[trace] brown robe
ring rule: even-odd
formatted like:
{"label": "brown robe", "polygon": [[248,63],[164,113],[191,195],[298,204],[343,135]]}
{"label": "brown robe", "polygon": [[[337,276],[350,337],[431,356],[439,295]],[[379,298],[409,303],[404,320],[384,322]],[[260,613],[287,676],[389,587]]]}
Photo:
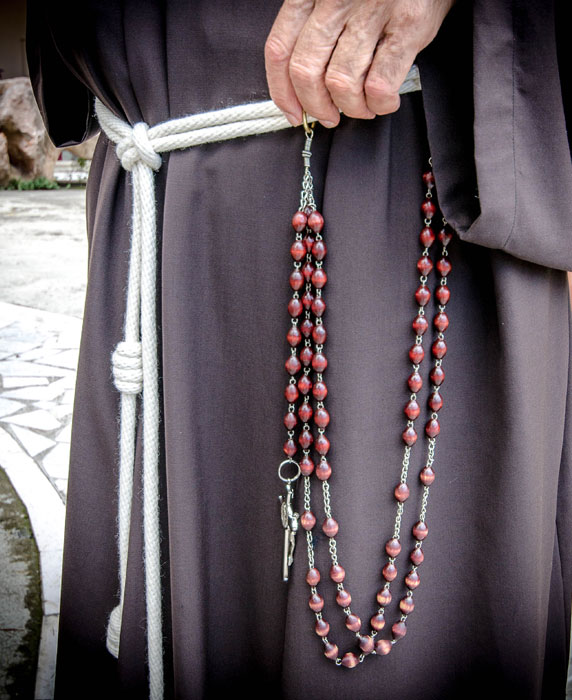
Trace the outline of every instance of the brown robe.
{"label": "brown robe", "polygon": [[[335,130],[316,129],[313,164],[319,205],[326,218],[327,369],[332,505],[340,526],[338,547],[354,609],[366,622],[372,614],[395,512],[392,491],[399,479],[413,316],[423,188],[420,177],[432,153],[440,207],[461,236],[453,241],[443,409],[427,518],[430,531],[407,635],[385,658],[372,658],[350,671],[324,658],[308,601],[306,545],[299,536],[290,583],[281,582],[282,529],[279,520],[277,466],[282,457],[287,317],[290,221],[300,193],[302,133],[298,129],[166,154],[156,179],[160,244],[159,297],[163,396],[161,481],[166,697],[186,700],[245,690],[271,698],[432,700],[497,694],[522,699],[563,697],[567,667],[572,573],[572,401],[569,300],[564,270],[572,268],[572,173],[558,69],[554,9],[549,1],[476,0],[456,3],[435,42],[419,56],[423,92],[403,96],[400,111],[368,122],[345,118]],[[88,186],[89,280],[74,418],[56,691],[56,698],[145,698],[147,693],[140,491],[135,492],[121,654],[117,662],[105,649],[106,619],[117,601],[116,505],[118,395],[111,384],[110,355],[121,334],[129,243],[130,184],[106,138],[99,139]],[[79,141],[94,132],[93,94],[126,120],[153,124],[174,117],[267,98],[262,49],[280,0],[85,1],[78,33],[72,3],[30,1],[28,51],[36,93],[52,138],[60,145]],[[394,622],[419,505],[417,474],[424,463],[425,439],[413,451],[400,559],[387,624]],[[355,647],[327,584],[325,616],[342,651]],[[316,530],[316,561],[327,579],[327,539]],[[426,385],[418,427],[426,421]]]}

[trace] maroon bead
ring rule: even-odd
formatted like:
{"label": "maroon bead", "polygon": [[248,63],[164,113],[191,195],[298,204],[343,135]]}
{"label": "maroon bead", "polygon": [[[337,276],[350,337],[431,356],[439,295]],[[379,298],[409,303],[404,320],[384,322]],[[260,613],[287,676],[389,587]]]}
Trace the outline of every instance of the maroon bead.
{"label": "maroon bead", "polygon": [[284,451],[287,456],[291,457],[295,454],[297,450],[297,446],[294,440],[290,438],[284,443],[283,448]]}
{"label": "maroon bead", "polygon": [[441,312],[435,315],[434,321],[434,325],[437,330],[441,332],[445,331],[449,325],[449,320],[447,314],[443,312]]}
{"label": "maroon bead", "polygon": [[300,299],[292,298],[288,304],[288,310],[289,314],[293,317],[299,317],[303,310],[303,305]]}
{"label": "maroon bead", "polygon": [[308,456],[304,456],[300,461],[299,465],[300,465],[301,474],[305,476],[309,476],[313,472],[314,468],[314,464],[312,460]]}
{"label": "maroon bead", "polygon": [[297,356],[293,355],[290,355],[285,364],[285,367],[288,373],[292,375],[296,374],[301,368],[301,364]]}
{"label": "maroon bead", "polygon": [[426,226],[421,230],[420,237],[420,242],[424,247],[429,248],[433,243],[435,239],[434,233],[431,227]]}
{"label": "maroon bead", "polygon": [[400,609],[403,613],[407,615],[413,612],[415,606],[412,596],[406,596],[401,599],[399,605]]}
{"label": "maroon bead", "polygon": [[411,570],[405,578],[405,582],[407,587],[412,590],[416,589],[420,583],[420,579],[419,575],[416,570]]}
{"label": "maroon bead", "polygon": [[298,386],[297,384],[299,390],[305,397],[308,393],[312,387],[312,382],[309,377],[305,374],[303,374],[298,381]]}
{"label": "maroon bead", "polygon": [[323,609],[324,605],[324,600],[320,594],[316,593],[311,595],[309,601],[309,605],[310,609],[314,612],[319,612]]}
{"label": "maroon bead", "polygon": [[397,538],[392,538],[386,542],[385,549],[388,555],[393,558],[397,557],[401,551],[401,544]]}
{"label": "maroon bead", "polygon": [[308,252],[311,252],[315,239],[312,233],[310,232],[305,235],[303,239],[303,243],[304,243]]}
{"label": "maroon bead", "polygon": [[317,344],[323,344],[326,340],[327,335],[326,330],[323,324],[319,324],[314,326],[312,333],[312,337]]}
{"label": "maroon bead", "polygon": [[312,416],[313,412],[312,407],[309,402],[305,401],[299,406],[298,414],[302,422],[308,422]]}
{"label": "maroon bead", "polygon": [[374,640],[371,636],[367,635],[363,635],[359,637],[359,646],[361,650],[364,654],[372,654],[374,647]]}
{"label": "maroon bead", "polygon": [[322,240],[317,240],[313,245],[312,249],[312,253],[317,260],[323,260],[327,252],[327,248],[325,242]]}
{"label": "maroon bead", "polygon": [[374,630],[379,631],[385,626],[385,619],[383,614],[379,613],[371,617],[370,621],[370,625]]}
{"label": "maroon bead", "polygon": [[292,403],[296,401],[299,395],[299,393],[296,384],[287,384],[285,391],[285,397],[288,402]]}
{"label": "maroon bead", "polygon": [[311,362],[314,354],[310,346],[305,346],[300,350],[299,357],[304,366],[309,366]]}
{"label": "maroon bead", "polygon": [[291,430],[295,427],[297,423],[297,419],[295,414],[293,412],[289,412],[285,415],[284,419],[284,423],[285,427],[289,430]]}
{"label": "maroon bead", "polygon": [[395,640],[400,639],[406,635],[407,629],[405,623],[401,621],[395,623],[392,627],[392,633]]}
{"label": "maroon bead", "polygon": [[418,521],[414,526],[412,530],[414,537],[419,540],[423,540],[427,537],[428,533],[428,527],[426,523],[422,521]]}
{"label": "maroon bead", "polygon": [[425,431],[427,435],[431,438],[436,437],[440,432],[440,425],[438,419],[430,419],[427,423],[425,427]]}
{"label": "maroon bead", "polygon": [[435,478],[435,474],[433,469],[429,466],[425,466],[420,473],[420,480],[424,485],[429,486],[434,482]]}
{"label": "maroon bead", "polygon": [[409,353],[409,358],[413,364],[420,364],[424,357],[424,350],[422,346],[415,344],[410,348]]}
{"label": "maroon bead", "polygon": [[287,339],[289,344],[294,347],[300,343],[302,339],[302,334],[297,326],[292,326],[289,330],[287,334]]}
{"label": "maroon bead", "polygon": [[427,320],[425,316],[418,315],[414,320],[412,324],[412,327],[416,335],[423,335],[427,330],[429,325]]}
{"label": "maroon bead", "polygon": [[392,596],[388,588],[383,588],[378,591],[376,599],[380,606],[385,607],[391,603]]}
{"label": "maroon bead", "polygon": [[330,421],[330,416],[328,412],[324,407],[317,409],[314,417],[314,421],[317,426],[323,428],[327,427]]}
{"label": "maroon bead", "polygon": [[313,436],[310,430],[302,430],[299,437],[299,443],[303,449],[309,448],[312,444],[314,440]]}
{"label": "maroon bead", "polygon": [[346,626],[350,631],[357,632],[361,627],[361,620],[358,616],[354,614],[347,615],[346,622],[345,621]]}
{"label": "maroon bead", "polygon": [[436,386],[440,386],[443,382],[445,378],[445,373],[442,367],[438,366],[432,369],[430,373],[430,379],[432,383]]}
{"label": "maroon bead", "polygon": [[316,468],[316,477],[320,480],[324,481],[330,478],[332,471],[330,464],[326,460],[321,460]]}
{"label": "maroon bead", "polygon": [[451,241],[453,236],[453,232],[448,228],[442,228],[438,235],[440,242],[444,245],[442,246],[447,246]]}
{"label": "maroon bead", "polygon": [[413,427],[409,427],[402,433],[402,437],[404,441],[408,446],[412,446],[417,440],[417,433]]}
{"label": "maroon bead", "polygon": [[326,369],[328,363],[325,354],[318,352],[314,354],[312,361],[312,367],[316,372],[321,373]]}
{"label": "maroon bead", "polygon": [[375,650],[376,654],[381,655],[385,655],[389,654],[393,646],[391,641],[386,639],[380,639],[375,642]]}
{"label": "maroon bead", "polygon": [[382,572],[383,577],[388,581],[392,581],[396,578],[397,574],[397,569],[395,565],[390,562],[383,567]]}
{"label": "maroon bead", "polygon": [[311,335],[312,331],[313,331],[314,325],[310,319],[304,319],[300,325],[300,329],[303,335],[307,338]]}
{"label": "maroon bead", "polygon": [[309,310],[314,300],[314,296],[311,292],[307,291],[302,295],[302,296],[301,300],[303,305],[306,310]]}
{"label": "maroon bead", "polygon": [[304,277],[299,270],[295,269],[290,275],[289,279],[290,285],[293,290],[299,290],[302,286],[304,282]]}
{"label": "maroon bead", "polygon": [[297,240],[292,243],[290,250],[292,256],[294,260],[299,261],[305,256],[307,252],[306,248],[304,244],[301,240]]}
{"label": "maroon bead", "polygon": [[427,219],[431,219],[434,215],[436,211],[435,204],[429,199],[425,199],[421,207],[423,214]]}
{"label": "maroon bead", "polygon": [[443,404],[443,400],[438,390],[436,390],[429,396],[428,404],[431,410],[437,412],[442,408]]}
{"label": "maroon bead", "polygon": [[326,455],[330,448],[330,442],[325,435],[318,435],[315,442],[315,447],[317,451],[320,455]]}
{"label": "maroon bead", "polygon": [[399,483],[396,487],[394,491],[394,495],[397,501],[402,502],[406,501],[410,494],[409,487],[404,483]]}
{"label": "maroon bead", "polygon": [[312,275],[311,280],[315,287],[320,289],[324,287],[327,281],[327,276],[325,271],[321,268],[317,268]]}
{"label": "maroon bead", "polygon": [[345,570],[340,564],[336,564],[331,566],[329,574],[331,579],[336,583],[340,583],[344,581],[345,577]]}
{"label": "maroon bead", "polygon": [[447,346],[445,341],[441,339],[437,339],[432,346],[432,355],[438,359],[442,359],[445,355],[447,351]]}
{"label": "maroon bead", "polygon": [[426,285],[420,285],[415,293],[415,298],[417,302],[420,306],[425,306],[428,302],[431,296],[430,292]]}
{"label": "maroon bead", "polygon": [[421,389],[423,383],[420,374],[417,372],[413,372],[408,379],[408,385],[410,390],[415,393]]}
{"label": "maroon bead", "polygon": [[433,264],[431,260],[428,256],[423,256],[419,258],[417,264],[417,268],[421,275],[427,276],[433,268]]}
{"label": "maroon bead", "polygon": [[313,211],[308,217],[308,225],[315,233],[319,233],[322,229],[324,224],[324,220],[322,215],[317,211]]}
{"label": "maroon bead", "polygon": [[412,561],[415,566],[419,566],[424,560],[424,554],[421,548],[414,548],[411,553],[410,556],[411,561]]}
{"label": "maroon bead", "polygon": [[355,653],[351,652],[346,652],[342,658],[341,665],[348,668],[353,668],[359,664],[359,658]]}
{"label": "maroon bead", "polygon": [[416,400],[410,400],[406,405],[404,409],[405,414],[409,420],[415,420],[419,416],[420,412],[420,406]]}
{"label": "maroon bead", "polygon": [[432,189],[433,188],[435,184],[434,175],[432,171],[427,171],[422,175],[423,182],[428,189]]}
{"label": "maroon bead", "polygon": [[307,216],[301,211],[296,211],[292,218],[292,225],[295,231],[299,232],[303,231],[307,224]]}
{"label": "maroon bead", "polygon": [[343,608],[350,607],[352,599],[350,593],[345,588],[337,592],[336,601],[339,606]]}
{"label": "maroon bead", "polygon": [[309,569],[306,575],[306,582],[311,586],[316,586],[319,582],[321,577],[318,569],[314,567],[314,568]]}
{"label": "maroon bead", "polygon": [[313,273],[314,273],[315,269],[314,265],[310,262],[308,261],[306,262],[305,262],[301,269],[304,278],[308,281],[310,280]]}
{"label": "maroon bead", "polygon": [[450,291],[447,285],[441,285],[436,289],[435,294],[438,302],[442,305],[446,305],[450,298]]}
{"label": "maroon bead", "polygon": [[436,266],[437,270],[443,278],[445,277],[451,272],[452,266],[449,260],[445,257],[436,262]]}
{"label": "maroon bead", "polygon": [[334,537],[338,534],[339,526],[335,519],[330,517],[326,519],[323,523],[322,528],[327,537]]}
{"label": "maroon bead", "polygon": [[326,397],[328,392],[326,384],[322,380],[315,383],[313,390],[313,396],[319,401],[323,401]]}
{"label": "maroon bead", "polygon": [[314,515],[311,511],[304,511],[300,518],[300,523],[305,530],[311,530],[316,523],[316,519]]}
{"label": "maroon bead", "polygon": [[326,304],[321,296],[316,298],[312,304],[312,310],[314,314],[318,317],[322,316],[326,308]]}
{"label": "maroon bead", "polygon": [[321,637],[325,637],[328,634],[330,627],[329,623],[322,619],[318,619],[316,622],[315,627],[316,634]]}
{"label": "maroon bead", "polygon": [[324,655],[328,658],[334,660],[338,657],[338,646],[334,644],[328,642],[324,647],[325,651],[324,650]]}

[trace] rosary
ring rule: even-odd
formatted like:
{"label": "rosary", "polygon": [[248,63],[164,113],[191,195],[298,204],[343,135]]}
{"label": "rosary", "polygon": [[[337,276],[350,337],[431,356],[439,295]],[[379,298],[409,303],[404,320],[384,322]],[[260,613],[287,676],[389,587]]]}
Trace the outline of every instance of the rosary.
{"label": "rosary", "polygon": [[[420,583],[418,570],[424,559],[423,542],[428,534],[426,516],[429,488],[436,476],[433,468],[436,439],[440,431],[438,413],[444,404],[439,390],[445,378],[442,362],[447,350],[444,333],[450,323],[445,309],[450,296],[446,278],[451,271],[447,248],[454,234],[443,218],[443,227],[437,237],[442,247],[440,259],[434,265],[429,253],[436,237],[431,225],[437,209],[431,197],[435,182],[431,169],[422,175],[426,193],[420,209],[425,221],[419,237],[423,249],[417,264],[419,283],[414,296],[419,309],[412,323],[415,340],[408,353],[413,369],[406,382],[410,394],[404,409],[406,424],[401,437],[405,445],[399,482],[394,490],[396,512],[393,533],[385,545],[387,561],[380,572],[384,583],[375,596],[379,607],[369,621],[369,631],[362,631],[362,621],[351,609],[352,596],[344,584],[346,573],[338,560],[336,538],[339,528],[332,511],[329,480],[332,470],[327,457],[331,444],[325,433],[331,417],[325,405],[328,390],[323,378],[328,362],[323,350],[327,335],[323,320],[326,305],[322,293],[328,279],[323,264],[327,249],[322,234],[325,221],[316,208],[310,164],[313,130],[304,113],[305,145],[302,153],[304,168],[299,210],[292,217],[295,239],[290,249],[294,267],[288,280],[293,293],[288,305],[290,323],[287,338],[291,353],[284,366],[290,377],[284,393],[289,406],[283,421],[288,433],[283,448],[287,458],[279,465],[278,474],[285,485],[286,495],[280,497],[284,544],[282,568],[283,581],[287,581],[293,558],[296,534],[300,526],[306,533],[308,564],[306,581],[310,588],[309,606],[315,617],[315,632],[322,640],[325,656],[339,666],[354,668],[369,655],[386,655],[407,632],[406,620],[415,608],[413,593]],[[412,530],[415,543],[409,557],[411,564],[405,578],[407,593],[398,603],[400,617],[392,626],[390,637],[376,638],[385,627],[386,608],[392,601],[391,584],[397,577],[396,561],[402,549],[400,536],[404,506],[410,493],[407,483],[412,448],[419,437],[414,423],[422,411],[416,397],[423,384],[420,369],[424,358],[423,337],[430,325],[424,310],[432,295],[427,283],[434,266],[439,276],[434,293],[439,307],[432,322],[437,335],[431,347],[433,366],[429,374],[431,390],[428,402],[431,414],[424,428],[427,439],[427,456],[419,477],[423,486],[419,518]],[[336,589],[335,601],[345,616],[345,626],[357,637],[357,648],[340,655],[338,646],[327,638],[331,625],[323,618],[324,599],[317,588],[322,576],[314,563],[314,542],[312,531],[317,521],[312,509],[311,488],[316,479],[321,485],[325,518],[321,526],[329,541],[331,564],[329,576]],[[303,477],[303,513],[295,513],[294,501],[296,481]],[[300,446],[302,455],[298,462],[294,458]],[[310,394],[316,400],[315,406],[311,405]],[[302,426],[296,438],[298,421]],[[314,435],[311,420],[316,430]]]}

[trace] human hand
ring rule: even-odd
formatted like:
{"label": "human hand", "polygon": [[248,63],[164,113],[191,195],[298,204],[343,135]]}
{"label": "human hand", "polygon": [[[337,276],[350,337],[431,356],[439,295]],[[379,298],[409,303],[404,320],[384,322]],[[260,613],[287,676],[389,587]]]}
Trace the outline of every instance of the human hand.
{"label": "human hand", "polygon": [[328,127],[339,124],[339,110],[351,117],[366,119],[396,111],[400,105],[399,89],[418,53],[432,41],[455,0],[285,0],[277,16],[265,45],[266,74],[271,98],[294,126],[302,122],[302,109]]}

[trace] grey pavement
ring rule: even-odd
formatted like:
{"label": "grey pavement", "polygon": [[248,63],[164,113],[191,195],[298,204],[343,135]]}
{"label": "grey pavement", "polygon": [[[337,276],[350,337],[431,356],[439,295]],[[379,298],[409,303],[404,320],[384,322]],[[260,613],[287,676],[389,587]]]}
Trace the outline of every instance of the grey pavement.
{"label": "grey pavement", "polygon": [[87,251],[85,231],[85,190],[68,190],[17,192],[0,191],[0,441],[0,555],[4,564],[0,569],[0,700],[33,697],[37,700],[49,700],[53,697],[60,591],[62,550],[74,385],[87,271]]}

